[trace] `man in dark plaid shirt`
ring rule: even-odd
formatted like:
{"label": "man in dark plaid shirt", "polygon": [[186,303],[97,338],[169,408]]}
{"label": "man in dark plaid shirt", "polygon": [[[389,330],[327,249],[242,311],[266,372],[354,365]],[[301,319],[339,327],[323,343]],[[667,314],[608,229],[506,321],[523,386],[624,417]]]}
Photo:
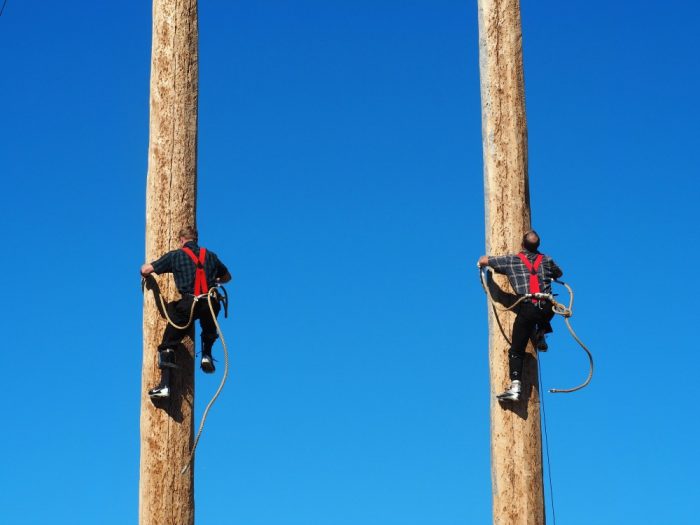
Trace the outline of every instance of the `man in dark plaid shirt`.
{"label": "man in dark plaid shirt", "polygon": [[[482,256],[477,263],[480,267],[489,266],[497,273],[506,275],[515,293],[519,295],[525,295],[538,290],[531,290],[531,277],[536,274],[539,293],[551,293],[551,280],[562,276],[563,272],[550,257],[539,252],[540,238],[534,230],[526,233],[523,238],[521,254],[499,256]],[[518,401],[521,390],[521,381],[526,345],[531,336],[535,339],[537,348],[542,351],[548,350],[544,335],[552,331],[550,323],[553,316],[552,304],[548,301],[524,300],[516,308],[516,316],[513,327],[509,357],[509,363],[511,386],[496,397],[502,401]],[[530,269],[520,257],[522,253],[529,260]],[[541,255],[541,260],[538,266],[534,268],[535,260]]]}
{"label": "man in dark plaid shirt", "polygon": [[[173,323],[182,326],[188,322],[195,297],[195,279],[198,266],[183,249],[187,248],[198,258],[200,254],[200,248],[197,243],[198,235],[194,227],[183,228],[179,233],[181,249],[170,251],[151,263],[144,264],[141,268],[141,273],[144,278],[153,273],[159,274],[172,273],[177,288],[181,295],[181,299],[168,304],[168,314]],[[164,332],[162,343],[158,346],[159,358],[159,366],[163,372],[160,385],[148,392],[151,397],[169,397],[169,368],[175,368],[175,348],[190,329],[181,330],[168,323]],[[203,296],[194,306],[193,319],[199,319],[201,328],[201,368],[206,373],[213,373],[215,369],[212,354],[212,347],[218,337],[215,321],[212,317],[207,298]],[[213,251],[206,250],[203,267],[206,282],[211,287],[219,283],[228,282],[231,278],[229,271]],[[213,300],[212,305],[216,316],[220,309],[219,300]]]}

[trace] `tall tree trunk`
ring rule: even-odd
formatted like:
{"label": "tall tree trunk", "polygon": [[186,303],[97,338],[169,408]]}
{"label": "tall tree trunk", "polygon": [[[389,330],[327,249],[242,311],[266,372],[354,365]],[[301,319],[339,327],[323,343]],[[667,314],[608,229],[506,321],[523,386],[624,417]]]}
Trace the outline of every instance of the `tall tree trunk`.
{"label": "tall tree trunk", "polygon": [[[527,163],[527,136],[525,112],[521,22],[519,0],[478,0],[485,200],[486,250],[489,254],[512,253],[519,250],[523,233],[530,228],[530,214]],[[509,383],[508,368],[508,344],[502,335],[489,307],[489,343],[491,402],[491,445],[494,524],[545,524],[543,491],[540,416],[536,353],[529,347],[523,375],[523,393],[519,402],[501,405],[495,399],[495,394]],[[502,314],[501,321],[509,336],[514,314]],[[508,285],[504,278],[496,281],[505,290]]]}
{"label": "tall tree trunk", "polygon": [[[183,227],[196,224],[196,184],[198,77],[198,25],[196,0],[154,0],[151,73],[149,150],[146,207],[146,261],[152,261],[167,251],[177,247],[177,233]],[[139,525],[190,525],[194,523],[194,487],[193,468],[181,475],[181,470],[188,460],[193,437],[194,376],[193,372],[194,346],[191,338],[186,338],[176,355],[177,367],[171,374],[171,398],[161,404],[153,404],[146,392],[160,381],[160,373],[157,364],[157,350],[165,325],[157,310],[152,294],[145,295],[143,317],[143,359],[141,413],[141,447],[139,505]],[[157,277],[164,297],[175,298],[177,293],[170,275]]]}

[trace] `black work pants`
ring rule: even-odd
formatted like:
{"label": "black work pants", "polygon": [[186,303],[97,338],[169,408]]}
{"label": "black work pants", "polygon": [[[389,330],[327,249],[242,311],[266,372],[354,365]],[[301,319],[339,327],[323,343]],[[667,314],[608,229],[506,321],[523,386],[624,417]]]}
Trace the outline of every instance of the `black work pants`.
{"label": "black work pants", "polygon": [[520,304],[517,313],[513,326],[511,347],[509,353],[509,360],[510,376],[511,380],[521,380],[526,347],[529,340],[533,334],[535,328],[542,330],[546,333],[551,332],[551,327],[550,322],[554,315],[551,303],[542,301],[540,306],[527,300]]}
{"label": "black work pants", "polygon": [[[218,336],[214,319],[218,315],[220,308],[219,301],[214,297],[211,298],[213,308],[216,316],[213,318],[209,307],[209,303],[206,297],[201,297],[194,306],[193,321],[199,319],[201,330],[202,353],[211,353],[212,347]],[[173,323],[182,326],[186,324],[189,319],[190,313],[194,300],[194,296],[190,295],[185,295],[182,299],[168,304],[168,314]],[[183,330],[174,327],[168,323],[164,332],[162,342],[158,348],[159,352],[168,348],[174,348],[188,333],[191,327]]]}

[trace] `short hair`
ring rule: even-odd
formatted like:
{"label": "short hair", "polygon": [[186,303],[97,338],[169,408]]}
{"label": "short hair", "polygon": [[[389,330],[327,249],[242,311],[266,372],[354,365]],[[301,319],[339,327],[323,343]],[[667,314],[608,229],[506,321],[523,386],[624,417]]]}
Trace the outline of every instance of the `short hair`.
{"label": "short hair", "polygon": [[523,246],[530,248],[537,249],[540,244],[540,238],[538,234],[535,230],[528,230],[523,236],[522,242]]}
{"label": "short hair", "polygon": [[184,238],[189,240],[198,241],[198,234],[197,229],[191,226],[188,226],[181,229],[178,234],[178,238]]}

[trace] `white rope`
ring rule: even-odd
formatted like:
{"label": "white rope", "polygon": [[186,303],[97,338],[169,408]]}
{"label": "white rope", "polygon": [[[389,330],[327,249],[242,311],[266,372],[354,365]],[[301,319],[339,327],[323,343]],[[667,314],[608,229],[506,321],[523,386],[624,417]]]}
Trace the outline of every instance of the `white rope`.
{"label": "white rope", "polygon": [[185,325],[181,326],[174,323],[167,313],[167,306],[157,286],[154,289],[154,295],[158,296],[162,307],[162,311],[168,323],[177,329],[184,330],[190,326],[194,318],[194,311],[197,301],[206,296],[211,315],[216,327],[218,335],[221,340],[224,353],[224,370],[222,378],[218,388],[206,407],[196,436],[194,440],[188,461],[182,469],[180,474],[185,474],[189,468],[194,458],[194,454],[200,438],[202,434],[205,421],[211,408],[223,389],[228,376],[229,366],[229,356],[223,333],[217,318],[212,302],[212,298],[216,293],[218,286],[213,287],[205,294],[194,296],[194,300],[191,307],[188,321]]}
{"label": "white rope", "polygon": [[206,418],[210,409],[222,391],[228,375],[229,365],[229,357],[224,337],[211,301],[211,289],[207,296],[209,308],[217,330],[218,335],[221,340],[224,353],[224,372],[219,387],[206,407],[196,436],[193,445],[189,458],[186,464],[182,469],[181,474],[185,474],[193,461],[195,450],[201,436]]}
{"label": "white rope", "polygon": [[590,351],[577,335],[573,329],[569,320],[573,313],[574,292],[570,286],[566,283],[555,279],[554,281],[566,287],[569,293],[570,299],[568,307],[563,304],[556,301],[553,295],[540,293],[528,294],[519,297],[515,303],[508,307],[504,307],[498,306],[492,295],[485,276],[487,270],[493,272],[489,266],[479,267],[481,284],[492,305],[497,322],[506,341],[511,344],[503,329],[498,316],[498,311],[507,311],[511,310],[521,302],[526,299],[539,299],[551,302],[554,313],[562,316],[569,331],[573,338],[587,354],[589,361],[589,372],[585,381],[581,384],[575,387],[567,389],[550,389],[549,393],[571,393],[586,387],[590,382],[592,378],[594,370],[594,364],[593,357]]}

